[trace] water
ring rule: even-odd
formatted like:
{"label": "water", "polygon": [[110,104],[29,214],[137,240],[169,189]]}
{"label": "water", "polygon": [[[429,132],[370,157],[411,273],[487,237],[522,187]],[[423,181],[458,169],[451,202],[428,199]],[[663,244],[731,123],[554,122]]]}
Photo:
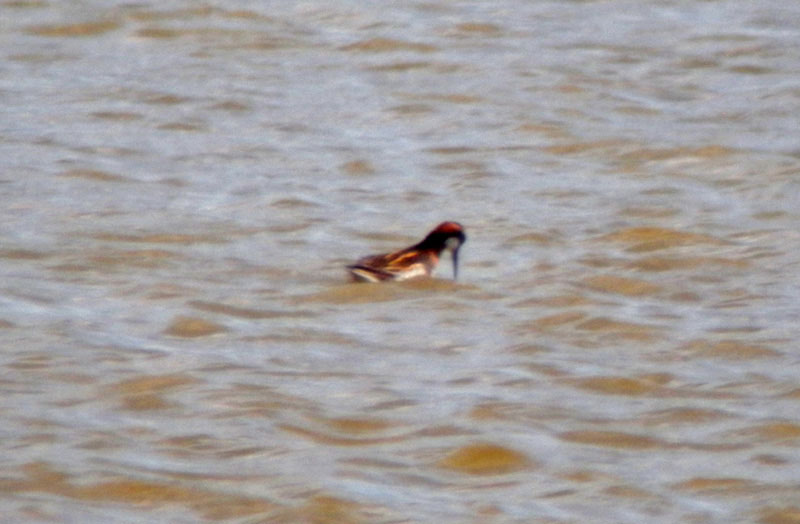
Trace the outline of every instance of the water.
{"label": "water", "polygon": [[[440,2],[367,5],[360,2],[4,2],[0,7],[0,101],[0,386],[2,390],[2,515],[7,522],[600,522],[797,522],[800,511],[800,360],[796,345],[800,302],[796,117],[800,104],[800,8],[785,2]],[[376,286],[349,284],[342,266],[363,255],[408,246],[441,220],[458,220],[467,228],[460,281],[452,283],[446,259],[435,280]]]}

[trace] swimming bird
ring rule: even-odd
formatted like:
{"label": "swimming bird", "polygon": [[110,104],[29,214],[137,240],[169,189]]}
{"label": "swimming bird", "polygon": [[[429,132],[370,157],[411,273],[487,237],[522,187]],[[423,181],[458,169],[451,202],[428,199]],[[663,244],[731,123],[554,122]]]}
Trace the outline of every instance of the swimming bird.
{"label": "swimming bird", "polygon": [[420,242],[404,249],[390,253],[366,256],[347,267],[353,280],[361,282],[378,282],[390,280],[404,280],[430,275],[437,266],[442,252],[448,250],[451,254],[453,265],[453,278],[456,279],[458,274],[458,253],[466,238],[463,227],[457,222],[447,221],[440,224],[435,228]]}

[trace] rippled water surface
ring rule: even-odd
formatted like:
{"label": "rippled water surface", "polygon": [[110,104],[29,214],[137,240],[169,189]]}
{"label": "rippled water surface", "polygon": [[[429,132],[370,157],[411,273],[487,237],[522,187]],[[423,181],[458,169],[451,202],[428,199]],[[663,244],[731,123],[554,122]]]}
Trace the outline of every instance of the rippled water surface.
{"label": "rippled water surface", "polygon": [[[2,417],[0,513],[4,522],[611,523],[800,523],[800,216],[800,76],[800,3],[781,1],[665,1],[195,2],[5,1],[0,6],[0,413]],[[457,220],[468,229],[459,282],[452,282],[447,259],[435,278],[394,285],[351,285],[342,266],[363,255],[396,249],[416,241],[441,220]]]}

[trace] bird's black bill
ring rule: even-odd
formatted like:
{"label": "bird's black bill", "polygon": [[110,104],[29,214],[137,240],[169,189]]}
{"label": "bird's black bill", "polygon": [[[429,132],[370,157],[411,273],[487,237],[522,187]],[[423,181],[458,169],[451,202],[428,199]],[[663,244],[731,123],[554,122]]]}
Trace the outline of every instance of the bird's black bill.
{"label": "bird's black bill", "polygon": [[457,280],[458,272],[458,256],[459,248],[457,248],[452,251],[453,271],[453,276],[454,280]]}

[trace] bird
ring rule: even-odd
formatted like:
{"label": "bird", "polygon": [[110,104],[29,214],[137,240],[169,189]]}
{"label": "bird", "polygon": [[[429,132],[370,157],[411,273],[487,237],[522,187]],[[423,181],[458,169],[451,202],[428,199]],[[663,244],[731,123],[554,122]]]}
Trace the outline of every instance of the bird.
{"label": "bird", "polygon": [[456,280],[458,275],[458,256],[459,250],[466,240],[463,226],[457,222],[445,221],[436,226],[423,240],[409,247],[390,253],[366,256],[347,266],[349,272],[353,280],[357,282],[369,282],[374,283],[394,280],[398,281],[421,277],[430,276],[438,264],[442,251],[450,251],[453,264],[453,279]]}

